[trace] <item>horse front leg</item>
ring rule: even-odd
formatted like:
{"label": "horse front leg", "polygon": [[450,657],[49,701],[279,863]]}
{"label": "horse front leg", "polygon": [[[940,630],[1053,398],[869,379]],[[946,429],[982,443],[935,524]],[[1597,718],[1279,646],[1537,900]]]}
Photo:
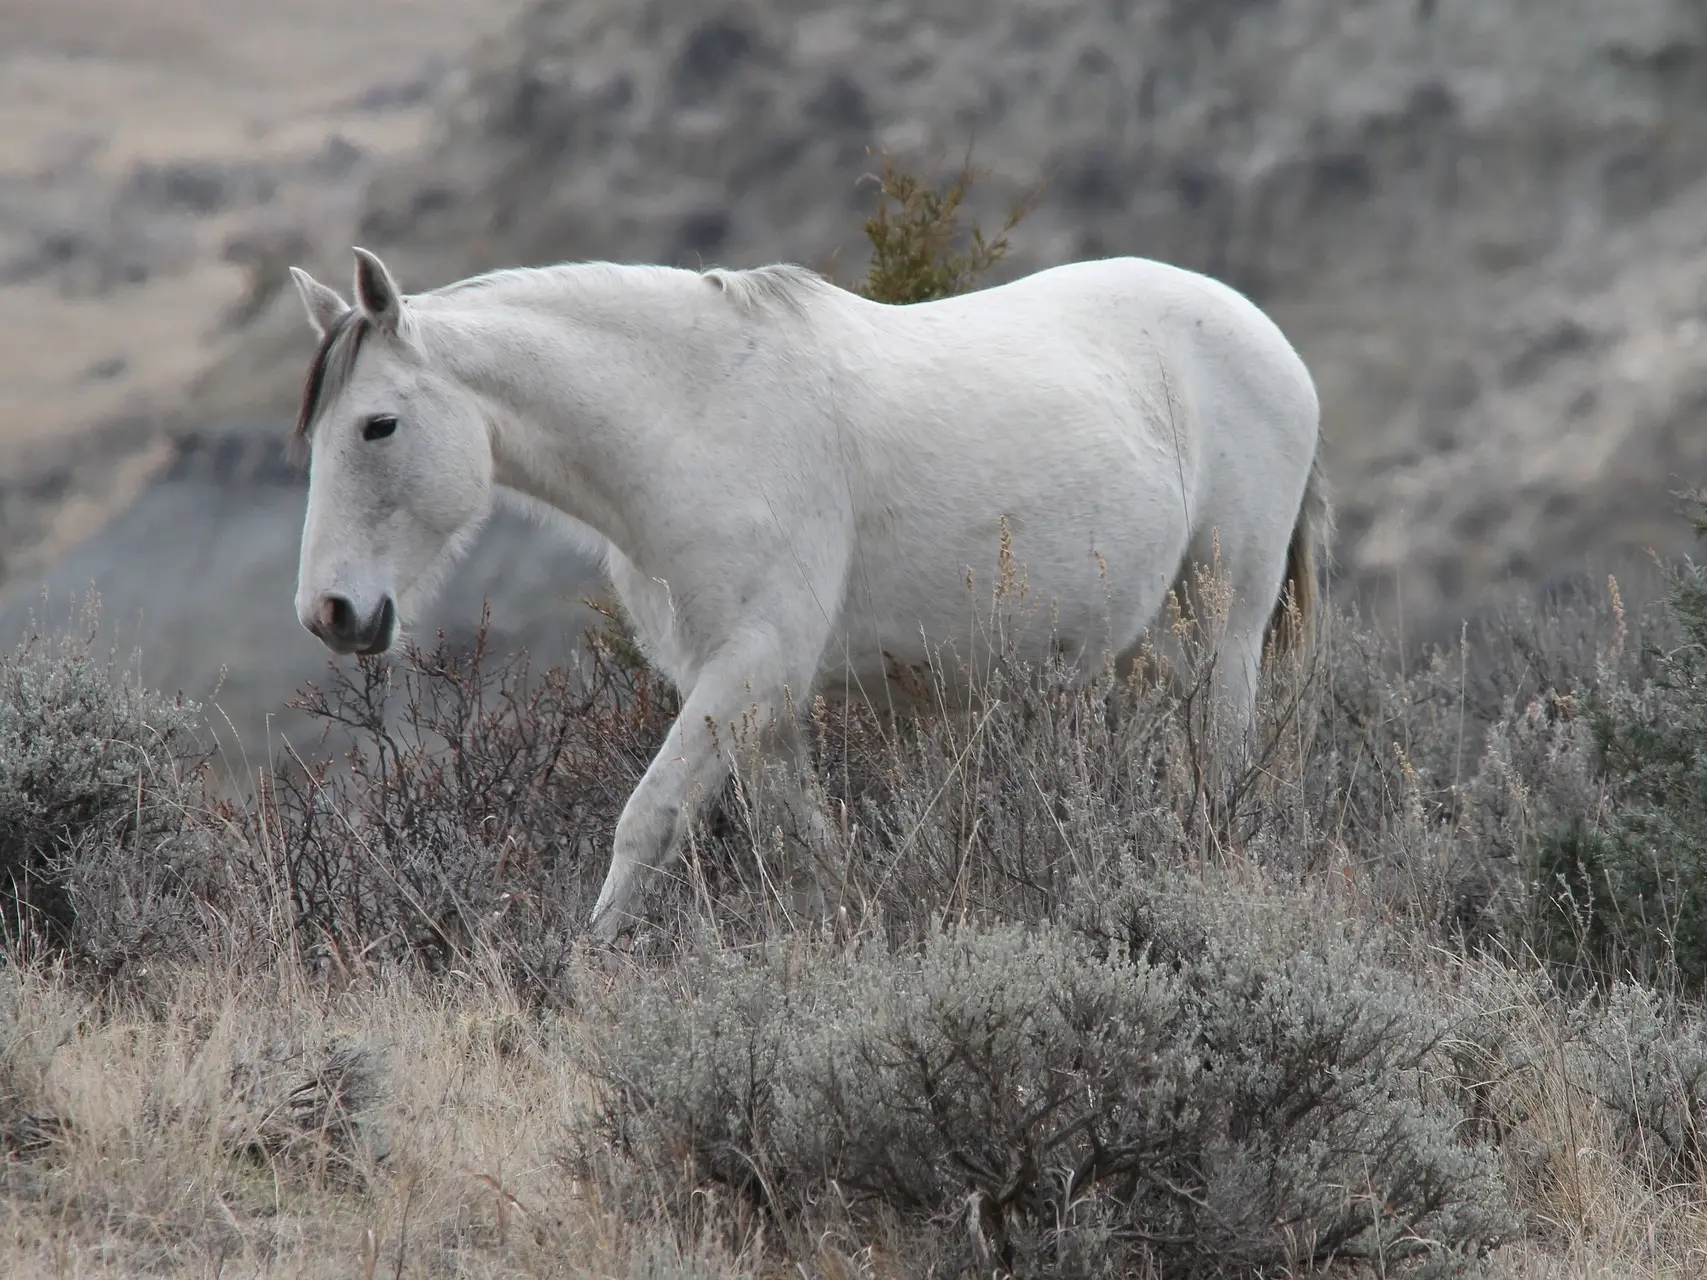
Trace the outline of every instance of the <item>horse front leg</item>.
{"label": "horse front leg", "polygon": [[[627,802],[616,826],[611,863],[588,927],[596,941],[612,942],[630,918],[629,907],[646,874],[667,867],[677,856],[698,806],[715,795],[728,777],[744,728],[751,725],[767,736],[766,755],[796,764],[803,746],[786,676],[789,667],[774,636],[759,634],[727,647],[702,670],[661,748]],[[783,779],[784,798],[792,809],[812,808],[803,793],[793,795],[798,779]]]}

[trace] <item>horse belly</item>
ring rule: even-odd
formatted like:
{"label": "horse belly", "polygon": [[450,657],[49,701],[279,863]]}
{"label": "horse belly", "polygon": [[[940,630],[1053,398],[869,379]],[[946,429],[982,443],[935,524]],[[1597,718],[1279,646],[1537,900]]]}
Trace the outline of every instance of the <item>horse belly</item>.
{"label": "horse belly", "polygon": [[1099,659],[1104,648],[1122,652],[1150,619],[1175,572],[1183,529],[1147,529],[1139,503],[1123,513],[1101,503],[1049,513],[1033,502],[1010,502],[1011,514],[996,507],[956,529],[913,529],[903,520],[886,536],[865,539],[851,566],[838,627],[820,663],[820,685],[893,690],[926,677],[957,687],[958,668],[982,668],[997,648],[1034,663],[1054,653]]}

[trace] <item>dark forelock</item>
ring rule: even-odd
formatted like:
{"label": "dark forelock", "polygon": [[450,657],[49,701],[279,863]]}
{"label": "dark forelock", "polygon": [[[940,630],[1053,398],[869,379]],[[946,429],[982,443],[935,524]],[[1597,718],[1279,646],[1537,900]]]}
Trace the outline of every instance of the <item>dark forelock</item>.
{"label": "dark forelock", "polygon": [[320,341],[306,375],[298,414],[292,436],[293,451],[300,457],[305,455],[313,425],[324,400],[337,393],[348,380],[371,322],[359,308],[352,307],[330,326]]}

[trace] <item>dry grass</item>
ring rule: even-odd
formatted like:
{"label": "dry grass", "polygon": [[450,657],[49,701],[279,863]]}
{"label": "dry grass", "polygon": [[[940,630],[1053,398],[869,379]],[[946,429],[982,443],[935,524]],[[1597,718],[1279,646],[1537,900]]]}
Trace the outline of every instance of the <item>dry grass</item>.
{"label": "dry grass", "polygon": [[1512,1030],[1502,1078],[1489,1078],[1505,1127],[1500,1139],[1512,1187],[1529,1220],[1527,1237],[1502,1249],[1489,1266],[1493,1280],[1678,1280],[1707,1274],[1707,1182],[1671,1183],[1646,1162],[1621,1151],[1618,1117],[1596,1097],[1604,1082],[1583,1060],[1580,1045],[1563,1029],[1559,1005],[1538,997],[1535,976],[1505,964],[1483,962],[1466,965],[1461,996],[1472,1016],[1497,1016]]}
{"label": "dry grass", "polygon": [[[660,1246],[600,1208],[598,1192],[572,1173],[565,1150],[587,1091],[572,1049],[579,1023],[545,1024],[526,1016],[505,988],[475,978],[435,984],[375,980],[332,995],[288,969],[243,978],[202,968],[183,972],[154,1008],[114,1008],[83,996],[50,970],[7,974],[11,1083],[51,1125],[36,1147],[8,1154],[0,1203],[0,1272],[10,1277],[257,1274],[297,1277],[620,1274]],[[354,1140],[299,1112],[325,1059],[353,1048],[369,1099],[353,1117]]]}
{"label": "dry grass", "polygon": [[[707,1183],[698,1229],[661,1221],[665,1188],[655,1188],[653,1213],[634,1214],[648,1192],[615,1152],[587,1153],[592,1084],[580,1065],[602,1030],[579,1016],[541,1017],[492,976],[369,978],[335,990],[288,965],[258,974],[198,966],[177,971],[145,1007],[89,996],[63,971],[27,966],[4,975],[4,1056],[0,1066],[7,1145],[0,1178],[0,1273],[11,1277],[260,1275],[282,1277],[806,1274],[832,1276],[918,1274],[878,1236],[781,1244]],[[1679,1280],[1707,1273],[1707,1186],[1654,1187],[1644,1171],[1619,1156],[1614,1117],[1596,1103],[1554,1006],[1525,975],[1504,965],[1416,954],[1421,985],[1512,1028],[1507,1074],[1493,1090],[1513,1188],[1530,1224],[1526,1238],[1495,1253],[1486,1273],[1497,1280]],[[362,1075],[351,1108],[303,1106],[327,1060],[342,1058]],[[576,982],[600,987],[605,1007],[656,976],[578,963]],[[1324,881],[1315,900],[1324,919],[1341,918],[1349,904]],[[1246,893],[1294,900],[1246,875]]]}

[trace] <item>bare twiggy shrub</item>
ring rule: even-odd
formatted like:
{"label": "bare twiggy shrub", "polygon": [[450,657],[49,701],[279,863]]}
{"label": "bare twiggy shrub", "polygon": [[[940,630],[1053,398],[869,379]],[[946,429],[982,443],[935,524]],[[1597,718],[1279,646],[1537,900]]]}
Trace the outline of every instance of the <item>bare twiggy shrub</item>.
{"label": "bare twiggy shrub", "polygon": [[288,906],[292,927],[310,960],[347,974],[368,965],[408,958],[438,972],[482,956],[499,955],[516,981],[543,996],[558,989],[569,948],[595,895],[618,814],[668,725],[646,671],[611,663],[597,648],[585,670],[531,672],[524,656],[495,657],[487,650],[484,624],[470,650],[412,647],[398,663],[363,661],[351,672],[337,667],[329,689],[308,688],[296,704],[354,737],[342,771],[322,757],[269,777],[248,819],[255,873]]}

